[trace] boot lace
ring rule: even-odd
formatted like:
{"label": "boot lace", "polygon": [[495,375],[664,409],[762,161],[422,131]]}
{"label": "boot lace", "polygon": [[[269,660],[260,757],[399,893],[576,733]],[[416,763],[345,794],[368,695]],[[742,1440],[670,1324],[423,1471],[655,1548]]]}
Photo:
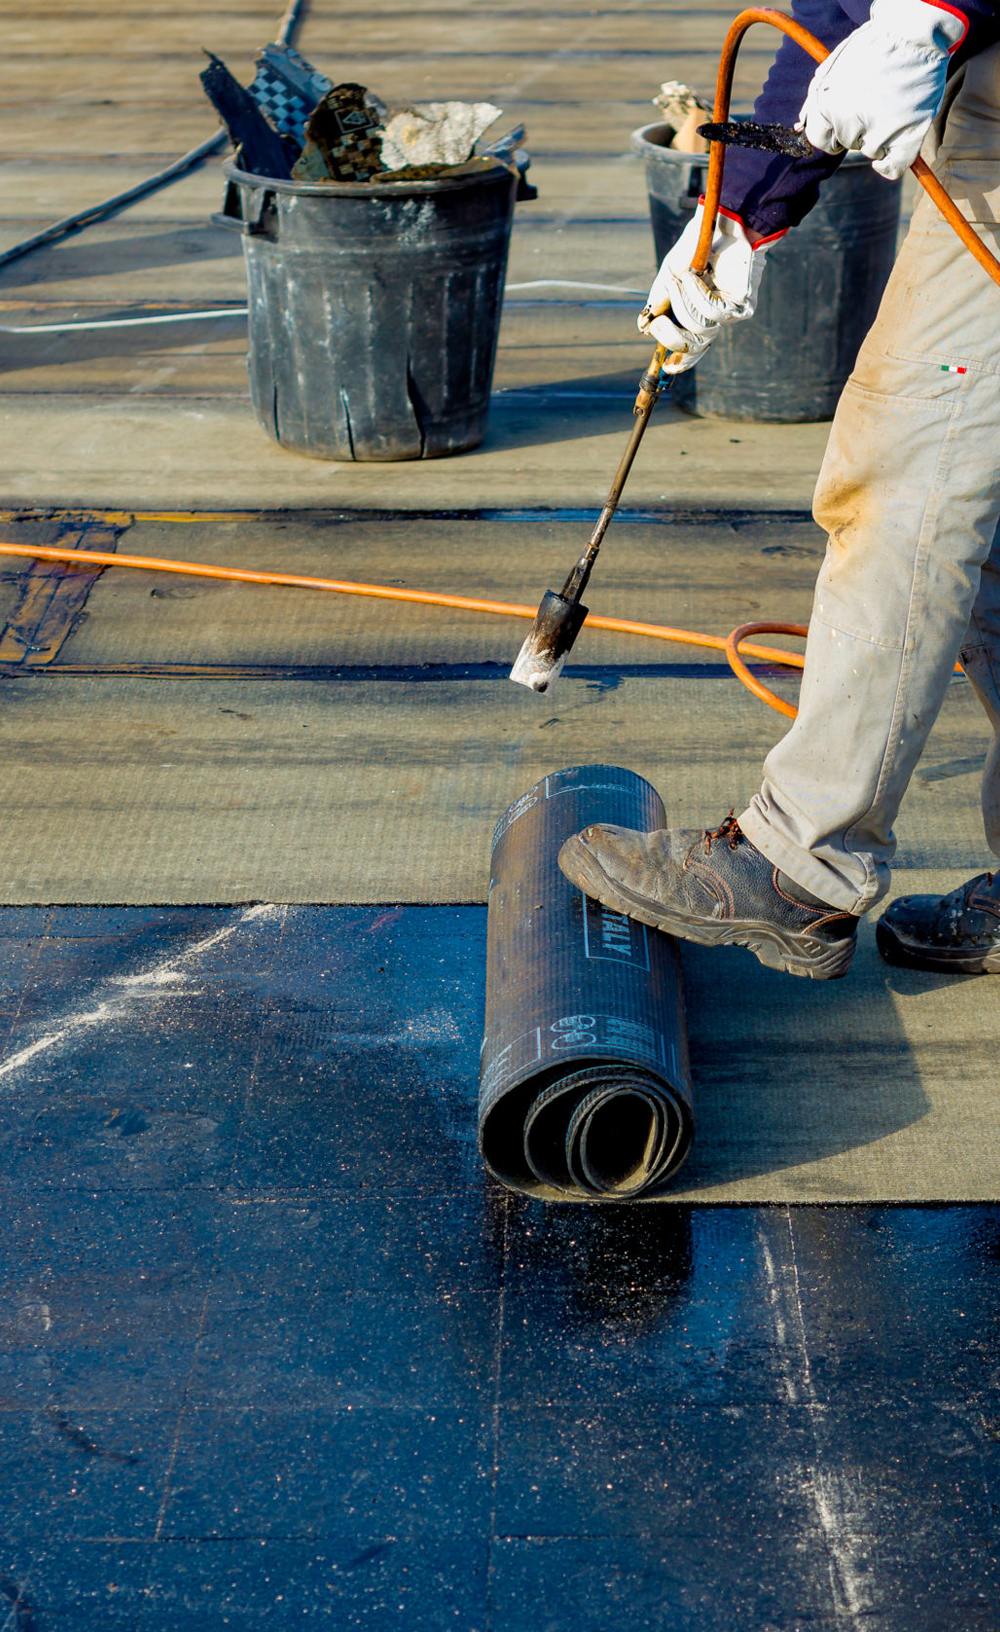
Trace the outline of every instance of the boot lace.
{"label": "boot lace", "polygon": [[739,844],[745,837],[734,814],[734,806],[719,827],[713,830],[704,830],[703,834],[706,854],[710,853],[712,843],[718,839],[726,839],[731,850],[735,850]]}

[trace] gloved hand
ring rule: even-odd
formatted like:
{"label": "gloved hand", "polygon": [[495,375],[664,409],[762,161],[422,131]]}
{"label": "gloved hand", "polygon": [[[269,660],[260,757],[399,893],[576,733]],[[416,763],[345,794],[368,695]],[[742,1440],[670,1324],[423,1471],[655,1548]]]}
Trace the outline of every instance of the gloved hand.
{"label": "gloved hand", "polygon": [[[719,211],[708,268],[702,275],[690,271],[703,219],[703,206],[699,204],[693,217],[663,261],[650,290],[647,304],[637,321],[639,330],[652,336],[672,353],[684,353],[680,361],[664,367],[668,375],[691,370],[725,325],[753,316],[768,245],[776,240],[772,238],[754,248],[740,218]],[[669,315],[652,315],[669,302]]]}
{"label": "gloved hand", "polygon": [[873,161],[873,168],[886,179],[898,179],[915,160],[944,95],[948,56],[963,42],[969,23],[958,9],[928,0],[873,0],[869,21],[859,27],[816,69],[796,126],[815,147],[833,155],[846,149],[859,150]]}

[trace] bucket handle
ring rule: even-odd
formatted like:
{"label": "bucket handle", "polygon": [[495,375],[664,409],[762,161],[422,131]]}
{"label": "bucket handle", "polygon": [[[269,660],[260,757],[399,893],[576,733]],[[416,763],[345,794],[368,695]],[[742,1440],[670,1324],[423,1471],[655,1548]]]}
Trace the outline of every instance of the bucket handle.
{"label": "bucket handle", "polygon": [[693,164],[689,170],[687,191],[678,200],[678,205],[681,210],[694,212],[705,191],[706,164],[697,165]]}
{"label": "bucket handle", "polygon": [[241,188],[231,180],[227,182],[222,211],[213,213],[210,218],[214,224],[245,236],[263,236],[275,239],[276,210],[274,190],[266,187],[252,188]]}

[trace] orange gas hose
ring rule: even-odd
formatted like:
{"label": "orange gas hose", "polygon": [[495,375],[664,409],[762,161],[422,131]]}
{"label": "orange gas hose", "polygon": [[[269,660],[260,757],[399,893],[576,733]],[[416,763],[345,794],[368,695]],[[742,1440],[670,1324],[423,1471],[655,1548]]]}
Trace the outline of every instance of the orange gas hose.
{"label": "orange gas hose", "polygon": [[[452,609],[534,619],[538,609],[530,606],[309,576],[220,567],[160,558],[0,542],[0,555],[69,564],[73,566],[124,567],[212,579],[282,587],[302,588]],[[742,625],[725,638],[687,629],[590,614],[585,621],[594,628],[724,652],[736,676],[754,695],[781,714],[794,719],[798,710],[761,684],[742,660],[741,651],[759,660],[801,670],[804,666],[803,655],[750,642],[749,636],[759,633],[781,633],[803,638],[808,634],[806,625],[761,622]]]}
{"label": "orange gas hose", "polygon": [[[764,633],[781,633],[806,638],[808,631],[807,626],[787,623],[752,623],[743,625],[731,632],[725,643],[726,657],[737,678],[757,697],[775,710],[791,719],[796,719],[797,709],[762,684],[748,669],[741,656],[741,648],[751,634]],[[796,667],[804,667],[804,659],[790,655],[783,660]],[[748,643],[744,649],[752,653],[753,648]]]}
{"label": "orange gas hose", "polygon": [[[99,551],[75,550],[0,542],[0,555],[63,563],[73,566],[128,567],[219,580],[316,590],[453,609],[535,619],[537,607],[414,590],[299,575],[210,566],[204,564]],[[728,653],[732,637],[717,637],[700,632],[592,614],[586,620],[590,627],[621,633],[639,635]],[[746,643],[745,652],[761,660],[802,668],[804,659],[797,654]],[[732,665],[746,685],[785,714],[791,707],[759,685],[738,656]],[[797,625],[759,625],[763,629],[805,634],[805,628]],[[735,633],[741,642],[759,626],[746,626]]]}
{"label": "orange gas hose", "polygon": [[[771,7],[754,7],[742,11],[734,20],[727,33],[720,55],[713,120],[719,124],[728,120],[737,49],[745,33],[756,22],[767,23],[791,38],[817,62],[822,62],[831,53],[815,36],[791,18]],[[912,173],[969,251],[995,282],[1000,286],[1000,263],[982,241],[923,159],[918,157],[910,168]],[[711,142],[702,226],[692,265],[696,271],[704,270],[708,263],[721,192],[725,160],[725,144]]]}

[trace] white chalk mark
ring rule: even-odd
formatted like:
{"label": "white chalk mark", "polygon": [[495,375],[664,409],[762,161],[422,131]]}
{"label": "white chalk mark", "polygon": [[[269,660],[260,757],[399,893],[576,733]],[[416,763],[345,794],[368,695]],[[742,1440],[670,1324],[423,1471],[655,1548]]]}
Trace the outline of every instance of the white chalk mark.
{"label": "white chalk mark", "polygon": [[782,1309],[782,1290],[779,1284],[775,1263],[767,1239],[762,1235],[761,1244],[767,1282],[768,1299],[771,1308],[782,1369],[782,1376],[787,1400],[791,1404],[798,1403],[799,1396],[797,1386],[789,1360],[788,1350],[789,1342],[787,1322]]}
{"label": "white chalk mark", "polygon": [[30,1301],[21,1304],[17,1311],[17,1321],[24,1328],[40,1325],[44,1332],[50,1331],[52,1327],[51,1308],[47,1303]]}
{"label": "white chalk mark", "polygon": [[[802,1308],[800,1284],[790,1214],[785,1209],[790,1248],[787,1267],[778,1270],[763,1230],[760,1238],[766,1278],[786,1396],[790,1404],[802,1404],[813,1432],[814,1456],[805,1469],[806,1486],[828,1554],[828,1576],[838,1624],[860,1631],[873,1611],[866,1579],[856,1562],[856,1553],[865,1547],[871,1528],[860,1522],[860,1489],[845,1488],[845,1481],[822,1466],[828,1435],[828,1411],[819,1399],[814,1383]],[[794,1376],[797,1361],[799,1380]]]}
{"label": "white chalk mark", "polygon": [[112,1009],[110,1005],[102,1004],[97,1009],[73,1016],[64,1027],[41,1038],[0,1063],[0,1078],[10,1074],[29,1062],[37,1055],[51,1049],[72,1033],[111,1018]]}
{"label": "white chalk mark", "polygon": [[176,996],[185,988],[189,968],[215,948],[232,937],[249,923],[280,913],[281,907],[269,904],[258,904],[244,910],[237,920],[186,948],[180,953],[137,975],[112,977],[111,984],[126,988],[121,995],[98,1003],[96,1007],[71,1014],[59,1026],[0,1062],[0,1079],[9,1076],[40,1055],[52,1050],[68,1039],[87,1029],[120,1020],[127,1014],[135,999],[151,995]]}
{"label": "white chalk mark", "polygon": [[131,987],[157,986],[184,980],[186,967],[194,960],[203,956],[217,945],[227,940],[243,926],[256,920],[276,915],[282,909],[272,904],[257,904],[244,910],[236,922],[226,926],[172,958],[167,960],[148,971],[130,976],[113,977],[113,983]]}
{"label": "white chalk mark", "polygon": [[342,1031],[330,1030],[325,1037],[325,1043],[331,1049],[347,1049],[354,1050],[381,1047],[394,1047],[417,1046],[421,1048],[463,1040],[464,1032],[451,1012],[441,1007],[435,1007],[391,1030],[379,1031]]}
{"label": "white chalk mark", "polygon": [[26,1594],[26,1588],[33,1575],[38,1561],[37,1557],[32,1557],[22,1578],[16,1579],[12,1582],[16,1595],[13,1600],[8,1614],[0,1626],[0,1632],[16,1632],[23,1625],[28,1606]]}

